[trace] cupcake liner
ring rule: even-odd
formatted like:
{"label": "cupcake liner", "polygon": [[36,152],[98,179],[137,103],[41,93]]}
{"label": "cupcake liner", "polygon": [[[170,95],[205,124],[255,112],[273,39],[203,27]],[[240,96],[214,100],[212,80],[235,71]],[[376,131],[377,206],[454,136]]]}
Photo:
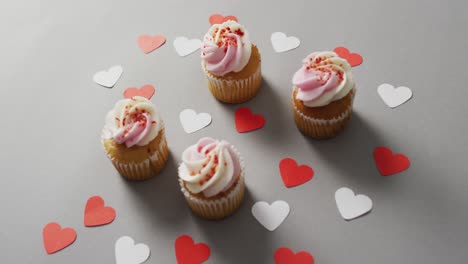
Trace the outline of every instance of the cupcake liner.
{"label": "cupcake liner", "polygon": [[260,63],[256,71],[252,75],[247,78],[238,80],[234,79],[226,80],[220,77],[218,77],[210,73],[206,68],[205,64],[202,61],[202,67],[204,72],[207,77],[208,82],[208,86],[213,95],[219,100],[226,103],[241,103],[246,101],[250,99],[256,95],[259,91],[262,78],[261,71],[261,67]]}
{"label": "cupcake liner", "polygon": [[232,214],[239,209],[244,199],[245,190],[244,167],[244,163],[237,150],[233,146],[233,150],[238,154],[240,162],[240,173],[239,178],[234,185],[228,190],[228,194],[218,199],[211,200],[207,199],[202,199],[193,195],[185,188],[183,180],[179,178],[179,183],[182,191],[187,202],[189,206],[195,214],[205,219],[212,220],[219,220],[224,218]]}
{"label": "cupcake liner", "polygon": [[168,159],[169,151],[166,138],[164,132],[163,128],[160,133],[163,133],[161,141],[158,148],[146,159],[140,162],[123,162],[119,160],[108,155],[109,158],[116,169],[123,177],[129,180],[134,181],[141,181],[146,180],[151,178],[160,172],[164,167]]}
{"label": "cupcake liner", "polygon": [[294,118],[297,126],[302,133],[313,138],[320,139],[326,139],[331,138],[337,135],[344,129],[351,118],[352,114],[353,102],[355,94],[355,88],[351,89],[352,97],[351,103],[345,110],[341,112],[339,116],[329,119],[318,119],[307,116],[300,111],[293,102],[294,114]]}

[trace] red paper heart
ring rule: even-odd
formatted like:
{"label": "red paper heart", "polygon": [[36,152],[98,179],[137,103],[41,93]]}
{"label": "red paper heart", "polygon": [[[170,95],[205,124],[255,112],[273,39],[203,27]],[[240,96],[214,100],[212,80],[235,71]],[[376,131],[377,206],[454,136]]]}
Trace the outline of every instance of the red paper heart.
{"label": "red paper heart", "polygon": [[295,254],[294,253],[291,249],[285,247],[277,249],[274,255],[275,264],[314,264],[314,259],[312,255],[305,251],[302,251]]}
{"label": "red paper heart", "polygon": [[116,215],[114,208],[107,206],[106,208],[104,205],[104,200],[99,196],[94,196],[89,198],[86,205],[85,209],[84,218],[84,225],[88,227],[97,226],[103,225],[111,223],[115,219]]}
{"label": "red paper heart", "polygon": [[146,98],[149,100],[154,95],[155,91],[155,90],[154,86],[153,86],[149,84],[145,85],[140,88],[131,87],[126,89],[124,92],[124,98],[128,98],[127,99],[131,98],[135,96],[141,96]]}
{"label": "red paper heart", "polygon": [[349,64],[353,67],[359,65],[363,62],[363,59],[361,55],[357,53],[350,53],[348,49],[344,47],[338,47],[334,49],[334,52],[340,57],[347,60]]}
{"label": "red paper heart", "polygon": [[218,24],[220,24],[229,20],[232,20],[237,22],[239,20],[234,16],[228,16],[224,17],[223,15],[218,14],[214,14],[210,16],[209,21],[211,25]]}
{"label": "red paper heart", "polygon": [[137,42],[139,46],[144,53],[149,53],[153,51],[161,46],[166,42],[166,38],[164,36],[160,35],[153,36],[145,35],[141,35],[140,37],[139,35]]}
{"label": "red paper heart", "polygon": [[48,254],[52,254],[57,252],[67,247],[73,243],[76,239],[77,235],[74,229],[70,228],[66,228],[62,229],[58,223],[52,222],[46,225],[43,229],[43,242],[45,249]]}
{"label": "red paper heart", "polygon": [[305,183],[312,179],[314,175],[314,172],[312,168],[306,165],[302,165],[298,166],[295,160],[290,158],[285,158],[280,161],[279,166],[281,176],[285,186],[289,188],[297,186]]}
{"label": "red paper heart", "polygon": [[238,109],[237,109],[235,113],[235,122],[236,128],[239,133],[247,132],[262,128],[265,124],[265,120],[263,116],[259,114],[254,115],[250,109],[246,107],[242,107]]}
{"label": "red paper heart", "polygon": [[387,176],[401,172],[409,168],[410,164],[408,157],[402,154],[393,154],[391,149],[381,146],[375,149],[373,153],[377,168],[382,176]]}
{"label": "red paper heart", "polygon": [[199,264],[205,262],[210,256],[210,248],[206,244],[202,243],[194,244],[193,240],[190,236],[186,235],[182,235],[177,238],[175,242],[175,250],[177,262],[179,264]]}

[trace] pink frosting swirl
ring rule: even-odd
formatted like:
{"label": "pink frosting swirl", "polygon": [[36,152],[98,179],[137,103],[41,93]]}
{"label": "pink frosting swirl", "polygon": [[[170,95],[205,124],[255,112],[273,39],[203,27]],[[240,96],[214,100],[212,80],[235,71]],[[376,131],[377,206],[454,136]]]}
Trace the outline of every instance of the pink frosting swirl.
{"label": "pink frosting swirl", "polygon": [[184,151],[182,155],[182,163],[179,168],[179,176],[185,183],[187,188],[193,193],[198,193],[203,192],[205,197],[211,197],[228,190],[236,181],[240,173],[241,168],[239,155],[234,150],[231,144],[225,141],[220,141],[207,137],[199,140],[196,144],[191,146]]}
{"label": "pink frosting swirl", "polygon": [[132,97],[134,98],[121,100],[117,102],[113,110],[108,113],[106,119],[106,125],[104,129],[104,137],[114,139],[117,144],[125,144],[128,148],[136,145],[143,146],[147,144],[157,136],[162,126],[159,114],[152,103],[148,99],[138,96]]}
{"label": "pink frosting swirl", "polygon": [[306,106],[315,107],[326,105],[333,101],[338,100],[347,95],[350,90],[354,87],[354,79],[351,71],[351,67],[347,61],[337,56],[337,54],[333,52],[315,52],[307,56],[303,61],[303,66],[295,73],[292,81],[294,85],[298,90],[296,97],[299,100],[303,101]]}
{"label": "pink frosting swirl", "polygon": [[207,70],[218,76],[223,76],[231,72],[240,72],[247,64],[251,55],[251,44],[246,30],[238,23],[230,20],[221,24],[217,24],[213,25],[205,36],[201,48],[201,57],[205,64]]}

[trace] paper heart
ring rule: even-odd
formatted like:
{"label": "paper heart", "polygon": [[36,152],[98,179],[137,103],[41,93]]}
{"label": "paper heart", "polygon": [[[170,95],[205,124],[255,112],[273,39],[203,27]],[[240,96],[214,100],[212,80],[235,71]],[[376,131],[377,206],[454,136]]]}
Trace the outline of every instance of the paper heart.
{"label": "paper heart", "polygon": [[267,202],[261,201],[255,203],[252,208],[251,211],[256,220],[268,230],[273,231],[279,227],[282,224],[289,214],[290,208],[287,202],[279,200],[274,202],[270,206]]}
{"label": "paper heart", "polygon": [[110,88],[114,86],[122,74],[123,70],[122,66],[118,65],[114,65],[110,69],[106,71],[107,70],[100,71],[94,74],[93,78],[94,82],[95,82],[100,85],[105,87]]}
{"label": "paper heart", "polygon": [[412,90],[407,87],[402,86],[395,88],[393,85],[389,84],[382,84],[377,88],[378,93],[386,105],[387,105],[392,108],[394,108],[404,103],[410,99],[411,99],[412,95]]}
{"label": "paper heart", "polygon": [[275,264],[314,264],[314,260],[313,256],[309,253],[305,251],[301,251],[295,254],[292,250],[286,247],[281,247],[283,248],[278,248],[274,254],[274,256]]}
{"label": "paper heart", "polygon": [[145,262],[149,258],[150,254],[150,250],[148,246],[144,244],[136,244],[132,238],[128,236],[122,236],[116,241],[115,246],[115,250],[116,264],[140,264]]}
{"label": "paper heart", "polygon": [[194,244],[193,240],[190,236],[186,235],[182,235],[177,238],[175,242],[175,251],[177,262],[179,264],[199,264],[205,262],[209,258],[211,253],[209,248],[206,244],[202,243]]}
{"label": "paper heart", "polygon": [[360,65],[363,61],[363,59],[361,55],[357,53],[350,53],[348,49],[344,47],[338,47],[334,49],[334,52],[340,57],[347,60],[348,62],[352,67]]}
{"label": "paper heart", "polygon": [[114,208],[107,206],[106,208],[104,205],[104,200],[99,196],[94,196],[89,198],[86,204],[84,215],[84,225],[88,227],[97,226],[103,225],[111,223],[115,219],[116,215]]}
{"label": "paper heart", "polygon": [[161,46],[166,42],[166,38],[164,36],[160,35],[153,36],[145,35],[141,35],[140,37],[139,35],[137,42],[139,46],[144,53],[149,53],[153,51]]}
{"label": "paper heart", "polygon": [[154,86],[153,86],[149,84],[145,85],[140,88],[131,87],[126,89],[124,92],[124,98],[128,98],[127,99],[131,98],[135,96],[141,96],[147,98],[148,100],[151,99],[155,92],[155,90]]}
{"label": "paper heart", "polygon": [[236,128],[239,133],[242,133],[251,131],[262,128],[265,124],[265,120],[263,116],[259,114],[254,115],[250,109],[246,107],[242,107],[238,109],[237,109],[235,113],[235,122]]}
{"label": "paper heart", "polygon": [[207,126],[211,123],[212,119],[210,114],[206,113],[201,113],[197,114],[194,110],[190,109],[185,109],[180,113],[179,118],[183,128],[186,133],[192,133],[197,131]]}
{"label": "paper heart", "polygon": [[336,203],[339,211],[342,217],[346,220],[350,220],[356,218],[365,214],[372,210],[372,203],[371,199],[367,196],[361,194],[355,195],[353,191],[346,187],[342,187],[336,191],[335,196]]}
{"label": "paper heart", "polygon": [[274,50],[279,53],[291,50],[297,48],[300,44],[300,40],[296,37],[290,36],[289,38],[285,33],[281,32],[276,32],[271,35],[271,39],[270,39]]}
{"label": "paper heart", "polygon": [[404,171],[410,167],[410,161],[408,157],[403,154],[393,154],[391,149],[381,146],[375,149],[373,154],[377,168],[382,176],[387,176],[395,174]]}
{"label": "paper heart", "polygon": [[75,230],[71,228],[66,228],[62,229],[58,223],[52,222],[46,225],[43,229],[43,242],[45,249],[48,254],[52,254],[61,250],[67,247],[73,243],[76,239],[77,235]]}
{"label": "paper heart", "polygon": [[185,37],[178,37],[174,40],[173,45],[174,47],[179,56],[186,56],[198,50],[201,46],[201,40],[197,39],[189,39]]}
{"label": "paper heart", "polygon": [[221,24],[226,21],[231,20],[238,22],[238,19],[234,16],[228,16],[224,17],[223,15],[219,14],[214,14],[209,17],[209,21],[211,25],[217,24]]}
{"label": "paper heart", "polygon": [[295,160],[290,158],[285,158],[280,161],[279,166],[280,172],[284,185],[289,188],[297,186],[305,183],[312,179],[314,175],[314,172],[312,168],[306,165],[302,165],[298,166]]}

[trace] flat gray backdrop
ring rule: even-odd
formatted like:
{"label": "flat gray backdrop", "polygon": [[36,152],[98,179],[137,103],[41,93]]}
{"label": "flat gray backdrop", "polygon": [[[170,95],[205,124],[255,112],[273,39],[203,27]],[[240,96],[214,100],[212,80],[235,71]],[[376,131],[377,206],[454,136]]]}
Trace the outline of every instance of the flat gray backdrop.
{"label": "flat gray backdrop", "polygon": [[[207,263],[225,264],[232,263],[264,264],[273,263],[273,253],[278,247],[287,246],[295,251],[306,250],[313,254],[318,264],[341,264],[345,263],[380,264],[410,263],[415,264],[466,263],[468,255],[468,195],[466,114],[468,93],[466,79],[468,38],[466,34],[467,4],[463,1],[359,1],[235,1],[231,0],[165,1],[3,1],[0,10],[0,96],[1,100],[0,169],[2,180],[0,195],[0,263],[114,263],[114,242],[124,234],[150,246],[151,256],[147,263],[175,263],[174,241],[180,234],[189,234],[197,241],[209,244],[213,253]],[[211,96],[201,70],[198,52],[187,57],[179,57],[171,44],[176,36],[201,37],[209,28],[208,17],[214,13],[237,16],[261,51],[264,82],[258,97],[244,104],[267,118],[265,128],[251,133],[237,134],[234,125],[234,112],[239,106],[222,105]],[[341,44],[363,55],[364,63],[354,69],[358,88],[354,118],[345,133],[329,141],[316,141],[305,138],[297,131],[290,110],[291,77],[301,64],[301,59],[312,51],[331,50]],[[105,156],[99,138],[105,115],[122,96],[124,88],[152,84],[157,88],[153,101],[161,111],[166,124],[171,157],[165,171],[154,179],[141,183],[128,183],[120,177]],[[246,162],[248,193],[244,204],[238,213],[224,221],[210,222],[195,217],[186,205],[178,187],[176,170],[182,151],[205,135],[230,140],[241,152]],[[370,214],[350,222],[343,220],[338,213],[334,199],[334,192],[344,185],[373,199],[374,209]],[[291,214],[275,232],[266,231],[251,215],[250,210],[255,201],[273,201],[283,199],[291,205]],[[77,242],[61,252],[48,256],[42,246],[42,227],[51,220],[75,228],[78,234]],[[409,156],[412,165],[409,170],[394,176],[382,177],[376,170],[372,156],[373,148],[384,145]],[[115,222],[104,227],[86,228],[82,225],[85,202],[91,195],[100,195],[118,212]],[[308,183],[293,189],[283,187],[277,163],[286,156],[314,167],[315,177]],[[378,96],[376,89],[382,83],[408,86],[414,91],[413,99],[392,111]],[[185,134],[178,120],[179,111],[187,108],[210,113],[214,120],[209,127],[193,134]],[[92,82],[93,73],[121,63],[125,71],[116,86],[110,90]],[[269,36],[276,30],[301,38],[301,47],[286,53],[274,53]],[[144,54],[135,43],[140,34],[163,34],[168,39],[166,44],[150,54]]]}

